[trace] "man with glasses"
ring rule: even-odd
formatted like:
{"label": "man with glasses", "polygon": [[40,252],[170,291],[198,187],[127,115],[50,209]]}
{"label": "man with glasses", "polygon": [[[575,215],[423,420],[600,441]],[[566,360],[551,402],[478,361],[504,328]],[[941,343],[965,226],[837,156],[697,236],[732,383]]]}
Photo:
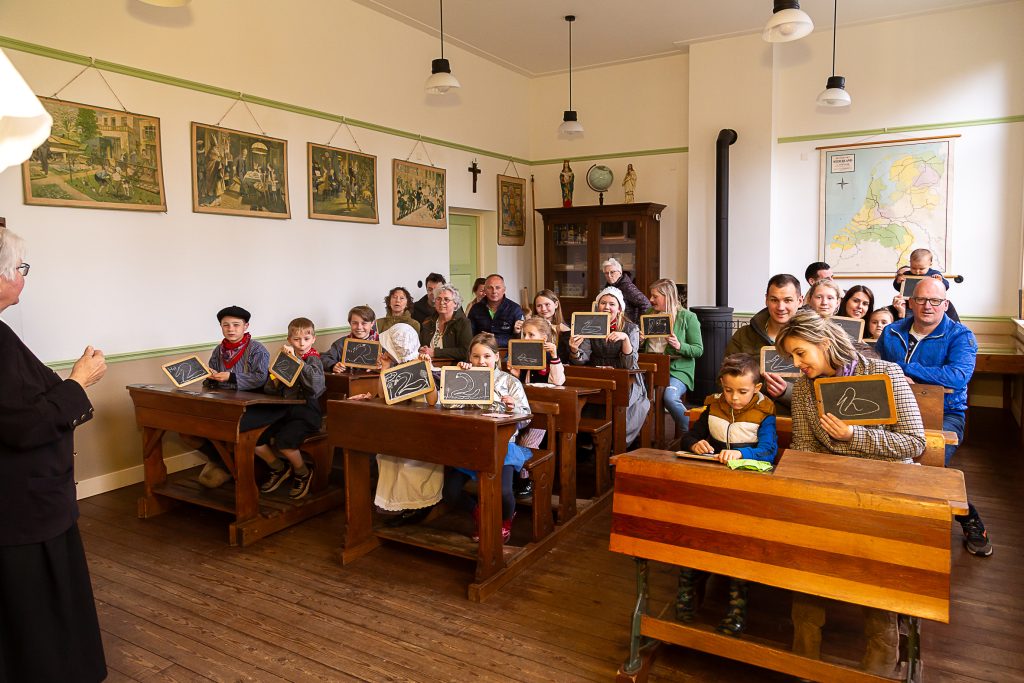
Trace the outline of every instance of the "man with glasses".
{"label": "man with glasses", "polygon": [[[909,379],[926,384],[941,385],[952,392],[944,395],[943,429],[955,433],[959,441],[963,439],[967,405],[967,386],[976,366],[977,342],[973,333],[964,325],[946,316],[947,305],[946,292],[941,280],[930,278],[919,282],[908,302],[912,315],[889,325],[884,329],[876,345],[876,349],[882,359],[899,364]],[[962,525],[967,551],[979,556],[990,556],[993,550],[983,523],[974,505],[969,503],[969,514],[955,517]],[[948,466],[957,446],[946,445],[945,460]]]}

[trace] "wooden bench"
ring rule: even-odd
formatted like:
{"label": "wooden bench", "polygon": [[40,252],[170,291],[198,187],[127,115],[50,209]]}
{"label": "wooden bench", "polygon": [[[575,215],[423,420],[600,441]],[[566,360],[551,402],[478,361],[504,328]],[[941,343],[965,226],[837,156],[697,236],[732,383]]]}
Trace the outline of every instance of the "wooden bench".
{"label": "wooden bench", "polygon": [[[549,438],[547,448],[531,448],[532,456],[522,467],[529,473],[533,484],[533,494],[528,498],[517,501],[517,505],[522,504],[531,507],[532,541],[539,542],[554,531],[554,521],[552,507],[552,495],[555,472],[555,464],[556,438]],[[536,400],[529,403],[533,417],[530,427],[546,430],[548,434],[554,435],[556,420],[560,412],[560,406],[556,403]]]}
{"label": "wooden bench", "polygon": [[582,416],[579,423],[579,433],[588,435],[591,439],[594,448],[595,468],[595,497],[599,497],[611,488],[610,481],[610,461],[613,443],[613,424],[614,416],[613,403],[618,384],[613,380],[588,377],[567,375],[565,385],[596,389],[600,392],[587,398],[587,404],[602,406],[602,411],[600,416]]}
{"label": "wooden bench", "polygon": [[612,398],[612,424],[613,433],[612,449],[614,453],[621,453],[626,451],[628,446],[626,439],[626,417],[633,380],[634,376],[645,374],[639,368],[630,370],[610,367],[595,367],[579,365],[565,365],[566,384],[574,384],[577,378],[601,379],[614,381],[616,385]]}
{"label": "wooden bench", "polygon": [[[145,492],[138,502],[139,517],[149,518],[166,512],[177,500],[229,513],[235,517],[228,527],[230,544],[246,546],[265,536],[342,504],[343,494],[341,488],[329,488],[330,459],[325,434],[311,436],[302,447],[314,464],[314,475],[309,495],[297,501],[274,494],[261,496],[255,479],[254,446],[266,427],[240,432],[239,427],[243,415],[249,407],[259,405],[290,405],[304,403],[299,399],[285,399],[260,393],[216,389],[192,391],[165,385],[128,385],[128,389],[135,408],[136,421],[143,431],[143,456]],[[210,439],[234,477],[234,481],[217,489],[207,489],[196,481],[193,470],[169,476],[163,458],[163,438],[166,432],[176,432]]]}
{"label": "wooden bench", "polygon": [[[654,417],[654,446],[658,448],[664,448],[667,442],[667,436],[665,428],[664,411],[664,393],[670,382],[670,371],[671,359],[668,355],[660,353],[639,353],[638,362],[642,364],[653,364],[654,368],[651,376],[651,386],[653,391],[652,410]],[[679,437],[679,431],[673,420],[673,438]]]}
{"label": "wooden bench", "polygon": [[681,459],[666,451],[642,449],[617,457],[610,550],[637,558],[638,592],[633,614],[629,658],[618,671],[617,681],[645,681],[658,643],[671,643],[809,679],[824,681],[888,681],[860,670],[854,663],[809,659],[791,652],[790,644],[745,635],[740,639],[717,633],[711,625],[681,623],[649,611],[648,559],[687,567],[813,595],[901,613],[909,618],[905,671],[919,676],[920,618],[949,623],[951,516],[967,511],[963,474],[958,471],[786,450],[774,474],[730,470],[717,463]]}

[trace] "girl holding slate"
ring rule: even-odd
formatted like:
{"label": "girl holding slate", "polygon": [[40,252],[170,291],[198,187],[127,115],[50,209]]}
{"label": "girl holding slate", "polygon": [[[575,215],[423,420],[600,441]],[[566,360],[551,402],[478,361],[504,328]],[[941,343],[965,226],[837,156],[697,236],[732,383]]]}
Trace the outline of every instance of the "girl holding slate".
{"label": "girl holding slate", "polygon": [[[793,435],[791,449],[907,463],[912,463],[925,449],[924,429],[915,397],[900,367],[893,363],[867,358],[855,350],[847,334],[812,311],[797,312],[777,336],[776,347],[782,353],[792,355],[794,364],[803,374],[795,384],[792,401]],[[886,374],[892,381],[898,420],[895,424],[865,426],[848,424],[832,414],[818,415],[812,382],[821,377],[869,375]],[[865,634],[868,642],[861,668],[879,675],[892,675],[898,658],[898,636],[895,613],[865,607]],[[820,658],[821,628],[825,622],[825,603],[819,598],[795,593],[792,610],[794,626],[794,652],[811,658]]]}
{"label": "girl holding slate", "polygon": [[522,370],[510,367],[509,373],[526,384],[533,382],[546,383],[558,386],[564,385],[565,381],[564,369],[558,351],[555,334],[547,320],[540,317],[535,316],[525,319],[521,332],[521,340],[543,341],[549,367],[545,370]]}
{"label": "girl holding slate", "polygon": [[551,326],[557,341],[558,357],[564,359],[569,357],[568,341],[570,334],[570,328],[565,322],[558,295],[548,289],[542,289],[536,294],[533,302],[535,315],[544,318]]}
{"label": "girl holding slate", "polygon": [[[488,411],[530,414],[530,407],[524,388],[517,378],[499,368],[499,351],[494,334],[484,332],[473,337],[470,346],[469,362],[459,362],[459,367],[465,369],[472,367],[485,367],[493,369],[493,402],[484,408]],[[509,541],[515,510],[515,497],[513,489],[514,476],[531,456],[530,450],[514,442],[519,430],[529,425],[530,419],[521,422],[509,442],[502,472],[502,537],[504,542]],[[463,489],[470,479],[476,479],[476,472],[459,468],[445,467],[443,498],[448,505],[454,508],[472,511],[477,527],[472,537],[474,541],[479,541],[479,510],[476,500]],[[470,407],[456,404],[445,405],[450,409]]]}
{"label": "girl holding slate", "polygon": [[689,420],[684,399],[687,392],[694,384],[695,359],[703,355],[703,345],[699,321],[694,313],[680,305],[675,283],[669,279],[660,279],[651,284],[650,297],[652,307],[646,313],[666,313],[670,315],[672,333],[670,337],[644,339],[646,352],[666,354],[671,358],[669,386],[665,388],[664,395],[665,406],[681,434],[689,429]]}
{"label": "girl holding slate", "polygon": [[321,360],[325,370],[337,374],[345,372],[346,368],[342,361],[345,339],[350,337],[354,339],[377,341],[378,335],[374,323],[376,316],[372,308],[366,305],[354,306],[349,312],[348,319],[350,330],[350,334],[340,338],[331,345],[328,351],[324,353]]}
{"label": "girl holding slate", "polygon": [[[626,319],[624,312],[625,306],[621,291],[614,287],[608,287],[597,294],[596,302],[598,311],[610,313],[610,333],[603,339],[591,339],[573,335],[569,340],[570,362],[577,365],[606,366],[625,369],[638,369],[639,329],[636,324]],[[626,444],[631,444],[638,436],[646,419],[650,406],[642,374],[638,373],[633,376],[626,416]]]}

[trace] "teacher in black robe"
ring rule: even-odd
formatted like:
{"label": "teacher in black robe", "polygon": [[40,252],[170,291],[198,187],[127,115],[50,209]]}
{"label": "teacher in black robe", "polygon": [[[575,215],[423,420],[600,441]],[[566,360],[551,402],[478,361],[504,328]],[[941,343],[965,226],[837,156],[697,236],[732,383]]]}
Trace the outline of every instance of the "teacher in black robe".
{"label": "teacher in black robe", "polygon": [[[73,435],[76,427],[92,417],[93,410],[84,388],[98,381],[107,370],[102,352],[89,347],[73,367],[66,381],[44,365],[4,322],[0,321],[0,516],[0,683],[57,683],[102,681],[107,673],[89,574],[77,522]],[[0,225],[0,312],[18,302],[30,267],[23,262],[24,244],[21,238]]]}

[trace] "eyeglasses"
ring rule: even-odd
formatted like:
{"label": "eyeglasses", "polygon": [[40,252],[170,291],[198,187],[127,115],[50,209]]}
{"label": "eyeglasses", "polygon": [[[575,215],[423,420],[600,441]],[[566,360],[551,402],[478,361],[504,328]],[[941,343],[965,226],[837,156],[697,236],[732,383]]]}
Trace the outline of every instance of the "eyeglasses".
{"label": "eyeglasses", "polygon": [[436,298],[434,303],[446,305],[455,303],[454,299],[450,298]]}
{"label": "eyeglasses", "polygon": [[19,266],[15,267],[17,271],[20,271],[23,277],[27,276],[30,270],[30,264],[22,262]]}
{"label": "eyeglasses", "polygon": [[919,305],[924,305],[927,301],[931,306],[936,307],[940,306],[944,302],[948,300],[944,298],[933,298],[919,297],[915,296],[910,298],[910,300]]}

